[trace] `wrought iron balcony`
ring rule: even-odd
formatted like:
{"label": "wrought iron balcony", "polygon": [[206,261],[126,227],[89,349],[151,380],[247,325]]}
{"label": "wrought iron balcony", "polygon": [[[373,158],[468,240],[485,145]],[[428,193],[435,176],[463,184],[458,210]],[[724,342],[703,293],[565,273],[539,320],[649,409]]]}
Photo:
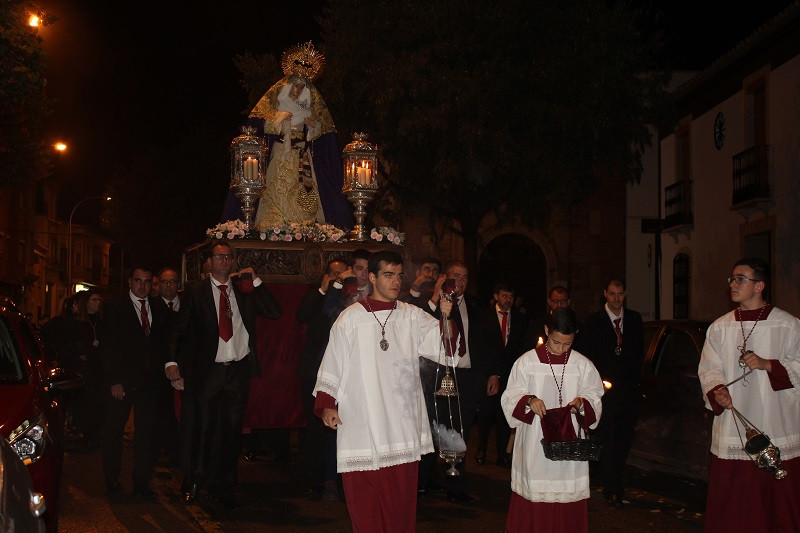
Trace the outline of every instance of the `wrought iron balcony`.
{"label": "wrought iron balcony", "polygon": [[692,180],[681,180],[672,185],[665,187],[665,210],[664,229],[675,228],[679,226],[689,225],[693,225],[692,196]]}
{"label": "wrought iron balcony", "polygon": [[733,181],[732,200],[733,206],[771,198],[771,192],[769,182],[769,172],[771,147],[767,145],[758,145],[732,156],[733,168],[732,177]]}

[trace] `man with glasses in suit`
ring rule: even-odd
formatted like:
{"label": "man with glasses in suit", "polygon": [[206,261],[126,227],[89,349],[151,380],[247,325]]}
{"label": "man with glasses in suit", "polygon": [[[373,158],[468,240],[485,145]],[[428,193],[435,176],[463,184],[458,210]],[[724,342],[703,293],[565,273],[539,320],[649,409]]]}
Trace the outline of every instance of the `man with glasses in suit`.
{"label": "man with glasses in suit", "polygon": [[235,256],[233,246],[227,241],[219,240],[211,248],[211,275],[188,291],[181,305],[186,308],[177,315],[170,346],[170,362],[165,370],[168,378],[178,390],[189,387],[195,406],[195,418],[192,439],[192,459],[193,471],[184,500],[187,504],[195,501],[201,486],[206,486],[213,497],[225,508],[233,509],[239,506],[233,494],[237,478],[238,456],[245,409],[248,400],[250,378],[260,375],[256,338],[256,316],[273,319],[280,318],[281,310],[278,302],[249,266],[234,272]]}

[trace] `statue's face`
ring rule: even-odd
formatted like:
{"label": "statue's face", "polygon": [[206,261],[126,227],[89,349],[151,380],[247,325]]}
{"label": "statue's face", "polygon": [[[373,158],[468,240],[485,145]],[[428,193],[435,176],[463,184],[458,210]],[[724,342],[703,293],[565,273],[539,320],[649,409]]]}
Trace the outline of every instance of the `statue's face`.
{"label": "statue's face", "polygon": [[293,99],[297,99],[305,87],[305,83],[301,81],[295,81],[292,83],[292,87],[290,91],[290,97]]}

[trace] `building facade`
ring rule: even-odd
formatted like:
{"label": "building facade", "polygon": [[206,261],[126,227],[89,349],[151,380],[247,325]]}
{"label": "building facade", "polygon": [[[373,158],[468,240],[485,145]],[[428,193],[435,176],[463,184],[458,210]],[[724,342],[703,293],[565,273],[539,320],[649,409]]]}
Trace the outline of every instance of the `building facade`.
{"label": "building facade", "polygon": [[[24,313],[30,313],[37,324],[42,317],[58,315],[63,299],[69,293],[68,273],[70,227],[68,223],[57,218],[57,188],[52,182],[42,182],[0,187],[0,293],[11,298]],[[112,241],[100,232],[82,225],[72,224],[72,277],[73,285],[77,283],[105,288],[108,284],[109,251]]]}
{"label": "building facade", "polygon": [[768,301],[796,315],[800,314],[800,250],[797,234],[800,218],[800,5],[794,4],[717,61],[679,88],[674,95],[679,118],[675,130],[661,134],[660,159],[663,228],[661,235],[662,261],[660,317],[664,318],[711,320],[731,308],[727,279],[735,261],[744,256],[755,256],[769,261],[772,270]]}

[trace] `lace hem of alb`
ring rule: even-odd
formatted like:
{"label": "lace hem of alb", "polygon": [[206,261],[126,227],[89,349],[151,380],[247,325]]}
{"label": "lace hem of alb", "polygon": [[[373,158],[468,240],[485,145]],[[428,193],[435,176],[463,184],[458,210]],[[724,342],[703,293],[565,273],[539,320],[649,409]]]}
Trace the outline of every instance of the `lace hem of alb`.
{"label": "lace hem of alb", "polygon": [[355,456],[339,458],[337,462],[339,472],[367,471],[394,466],[411,462],[418,461],[421,455],[434,452],[433,443],[429,441],[423,443],[419,448],[389,452],[372,456]]}
{"label": "lace hem of alb", "polygon": [[[732,460],[751,460],[750,456],[745,452],[740,444],[736,445],[720,445],[720,454],[714,454],[721,459]],[[796,443],[792,444],[778,445],[783,460],[789,460],[800,456],[800,443]]]}
{"label": "lace hem of alb", "polygon": [[794,386],[790,389],[787,389],[787,393],[789,394],[797,400],[800,400],[800,375],[795,371],[793,367],[788,364],[785,364],[784,367],[786,370],[791,383]]}
{"label": "lace hem of alb", "polygon": [[323,377],[319,377],[317,383],[316,390],[324,392],[334,398],[336,398],[338,393],[338,384],[334,382]]}
{"label": "lace hem of alb", "polygon": [[570,503],[579,501],[590,498],[590,489],[586,487],[575,492],[567,492],[539,491],[531,490],[523,486],[520,482],[512,480],[511,487],[512,491],[529,501],[534,502],[557,503]]}

